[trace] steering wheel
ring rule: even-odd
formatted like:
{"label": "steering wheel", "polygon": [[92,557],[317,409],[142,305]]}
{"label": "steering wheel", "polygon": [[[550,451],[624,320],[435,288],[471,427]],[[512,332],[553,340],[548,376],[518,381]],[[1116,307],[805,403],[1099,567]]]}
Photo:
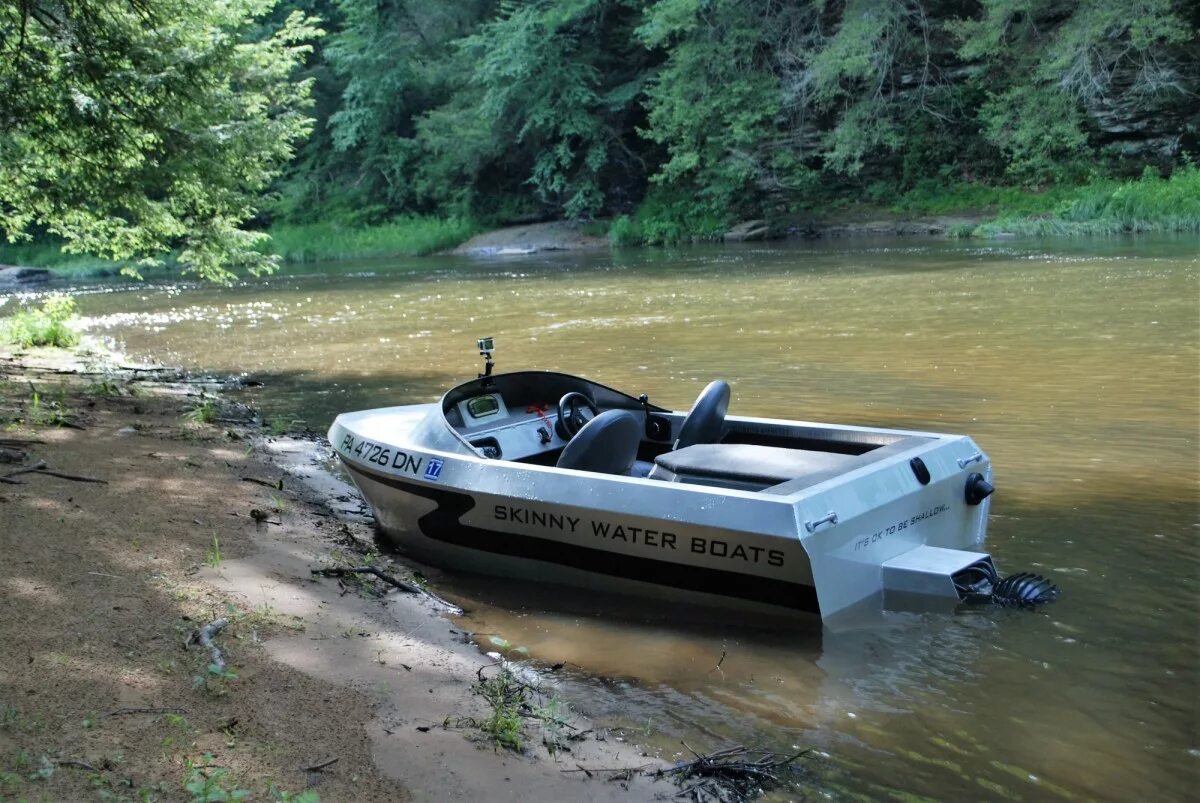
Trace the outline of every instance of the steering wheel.
{"label": "steering wheel", "polygon": [[[557,426],[560,436],[565,440],[571,440],[587,422],[599,414],[598,408],[590,398],[581,392],[568,392],[562,396],[558,403],[558,421]],[[586,419],[582,413],[582,409],[586,409],[590,414]]]}

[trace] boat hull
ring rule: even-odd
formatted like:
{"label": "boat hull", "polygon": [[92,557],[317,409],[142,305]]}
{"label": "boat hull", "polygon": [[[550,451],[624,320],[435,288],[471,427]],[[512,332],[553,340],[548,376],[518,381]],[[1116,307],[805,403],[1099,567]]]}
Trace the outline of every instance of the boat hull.
{"label": "boat hull", "polygon": [[[988,504],[968,505],[963,497],[964,459],[972,470],[991,477],[986,460],[968,437],[932,436],[918,449],[784,495],[665,482],[482,458],[445,448],[428,448],[421,426],[429,405],[339,416],[329,438],[359,489],[375,511],[380,529],[402,549],[431,564],[472,572],[672,599],[822,613],[826,618],[881,593],[886,562],[925,546],[960,551],[964,565],[980,557]],[[935,479],[924,484],[915,479],[909,460],[919,454]],[[748,425],[789,424],[743,418]]]}

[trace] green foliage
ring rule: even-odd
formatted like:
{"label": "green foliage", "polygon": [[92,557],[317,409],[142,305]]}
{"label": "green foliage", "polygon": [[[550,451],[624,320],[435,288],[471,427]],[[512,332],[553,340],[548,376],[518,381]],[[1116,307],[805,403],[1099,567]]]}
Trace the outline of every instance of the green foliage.
{"label": "green foliage", "polygon": [[227,282],[238,265],[254,272],[270,269],[273,261],[257,247],[266,235],[242,228],[270,183],[293,153],[293,143],[310,130],[311,120],[304,115],[310,83],[291,81],[292,72],[310,50],[307,42],[320,34],[310,18],[294,12],[275,31],[264,34],[255,23],[271,10],[275,0],[236,0],[200,4],[185,0],[83,0],[66,4],[44,0],[19,0],[0,9],[0,226],[10,242],[43,232],[63,238],[70,253],[91,254],[136,268],[161,262],[165,253],[176,250],[178,265],[205,278]]}
{"label": "green foliage", "polygon": [[68,296],[54,295],[45,300],[40,309],[20,311],[0,323],[0,333],[5,341],[23,348],[35,346],[48,346],[62,348],[68,348],[78,343],[78,336],[72,328],[72,321],[75,317],[76,305],[74,300]]}
{"label": "green foliage", "polygon": [[[429,3],[411,0],[335,0],[341,27],[324,43],[323,58],[327,71],[317,85],[319,108],[327,107],[328,116],[302,154],[301,169],[294,170],[283,186],[283,203],[277,208],[285,221],[306,223],[329,219],[353,228],[381,222],[399,212],[426,212],[435,204],[442,214],[461,215],[470,211],[462,201],[471,194],[464,182],[472,174],[454,175],[457,166],[473,164],[477,147],[488,139],[471,104],[463,101],[461,93],[472,67],[451,43],[471,33],[491,4],[483,0]],[[446,136],[427,138],[419,134],[424,119],[440,108]]]}
{"label": "green foliage", "polygon": [[[1200,91],[1200,17],[1186,0],[983,0],[970,4],[909,0],[794,0],[278,0],[231,0],[214,4],[169,0],[20,0],[0,13],[0,228],[12,239],[31,234],[37,241],[1,261],[46,265],[76,258],[45,252],[57,236],[75,253],[137,269],[149,259],[227,280],[233,266],[265,270],[277,262],[429,253],[456,245],[484,224],[611,216],[614,244],[669,243],[714,237],[734,219],[782,217],[867,202],[906,212],[950,212],[952,201],[1013,216],[1059,208],[1074,187],[1135,178],[1147,165],[1167,175],[1200,145],[1200,126],[1191,110]],[[313,134],[281,177],[280,168],[309,129],[309,108],[316,117]],[[1105,213],[1103,226],[1145,227],[1126,213]],[[319,41],[310,13],[322,16],[331,34]],[[1057,215],[1047,228],[1080,222]]]}
{"label": "green foliage", "polygon": [[565,746],[566,739],[563,730],[569,725],[568,718],[571,712],[568,704],[552,693],[545,703],[537,708],[533,715],[540,721],[543,742],[552,756]]}
{"label": "green foliage", "polygon": [[33,242],[9,243],[0,238],[0,264],[53,269],[57,274],[84,275],[103,273],[118,273],[121,264],[84,254],[72,254],[62,251],[63,241],[57,239],[39,238]]}
{"label": "green foliage", "polygon": [[1096,181],[1075,190],[1049,214],[1027,217],[1003,214],[999,219],[976,228],[972,233],[981,236],[993,236],[1000,233],[1033,236],[1109,235],[1148,232],[1175,232],[1200,233],[1200,168],[1187,166],[1166,179],[1148,170],[1140,179],[1121,182],[1106,180]]}
{"label": "green foliage", "polygon": [[648,244],[661,245],[715,239],[728,229],[728,212],[709,211],[708,206],[701,206],[679,192],[655,188],[651,191],[632,217],[624,215],[613,221],[609,233],[610,241],[617,246],[627,246]]}
{"label": "green foliage", "polygon": [[983,0],[980,17],[949,22],[947,28],[959,38],[959,56],[989,65],[972,80],[988,94],[978,116],[984,138],[1003,153],[1007,174],[1030,185],[1081,178],[1085,165],[1096,157],[1106,119],[1145,119],[1157,117],[1164,130],[1182,126],[1180,103],[1198,87],[1196,30],[1181,16],[1185,5],[1177,0],[1068,0],[1052,3],[1033,3],[1028,0]]}
{"label": "green foliage", "polygon": [[219,568],[222,558],[218,536],[214,534],[212,540],[212,544],[210,549],[206,558],[206,563],[212,568]]}
{"label": "green foliage", "polygon": [[226,803],[250,798],[252,793],[249,789],[234,786],[230,788],[232,780],[228,779],[229,769],[210,766],[214,760],[213,755],[205,753],[202,759],[202,763],[198,764],[189,759],[185,766],[186,774],[183,784],[184,791],[191,795],[191,803]]}
{"label": "green foliage", "polygon": [[237,671],[228,667],[222,667],[215,663],[208,663],[200,674],[193,676],[192,685],[193,689],[203,690],[210,695],[216,697],[224,696],[229,690],[229,682],[238,679]]}
{"label": "green foliage", "polygon": [[1006,215],[1030,215],[1047,213],[1075,195],[1076,187],[1057,185],[1042,191],[1035,191],[1020,187],[991,185],[976,183],[928,179],[918,182],[913,188],[894,197],[888,205],[889,210],[897,214],[936,215],[967,211],[980,212],[986,211]]}
{"label": "green foliage", "polygon": [[[767,33],[752,7],[734,0],[712,2],[670,0],[652,5],[638,33],[646,47],[667,49],[666,60],[646,89],[647,125],[639,133],[665,150],[665,157],[652,180],[692,197],[693,212],[703,215],[738,213],[754,195],[753,187],[772,179],[770,153],[775,144],[776,120],[782,109],[779,79],[761,57],[768,51]],[[682,240],[683,231],[647,232],[647,242]],[[638,212],[647,219],[679,219],[678,208],[665,215]]]}
{"label": "green foliage", "polygon": [[624,115],[640,89],[640,82],[617,61],[630,44],[628,38],[608,38],[607,34],[619,29],[628,9],[614,0],[573,0],[558,3],[502,4],[499,17],[459,44],[475,66],[472,84],[480,89],[480,116],[509,159],[516,154],[527,167],[528,181],[540,200],[562,210],[567,217],[588,216],[604,208],[605,200],[602,172],[615,156],[610,151],[621,141]]}
{"label": "green foliage", "polygon": [[116,397],[122,395],[121,387],[115,380],[108,376],[106,376],[90,384],[84,389],[84,393],[91,396],[106,397]]}
{"label": "green foliage", "polygon": [[421,255],[449,249],[468,239],[480,230],[478,225],[467,219],[407,216],[373,226],[351,227],[328,223],[318,224],[276,224],[271,230],[271,248],[284,262],[304,262]]}
{"label": "green foliage", "polygon": [[528,690],[507,669],[502,669],[494,678],[481,678],[473,689],[491,706],[491,715],[479,726],[492,739],[496,747],[511,749],[519,752],[523,750],[521,708],[527,704]]}
{"label": "green foliage", "polygon": [[314,789],[306,789],[302,791],[293,793],[278,788],[271,784],[268,790],[272,800],[282,803],[320,803],[320,796]]}
{"label": "green foliage", "polygon": [[47,755],[41,755],[38,766],[33,772],[28,775],[28,779],[34,781],[49,780],[55,773],[56,769],[56,765]]}
{"label": "green foliage", "polygon": [[218,411],[216,402],[213,398],[202,395],[182,416],[186,420],[195,424],[211,424],[217,419]]}

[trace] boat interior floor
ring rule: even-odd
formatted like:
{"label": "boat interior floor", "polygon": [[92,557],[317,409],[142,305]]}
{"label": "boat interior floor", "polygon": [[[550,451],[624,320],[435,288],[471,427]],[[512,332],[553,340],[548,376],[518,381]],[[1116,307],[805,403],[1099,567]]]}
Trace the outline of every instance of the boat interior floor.
{"label": "boat interior floor", "polygon": [[926,443],[928,438],[913,436],[857,454],[741,443],[700,444],[658,455],[648,477],[663,481],[705,485],[724,488],[760,491],[781,495],[789,494]]}
{"label": "boat interior floor", "polygon": [[655,466],[648,478],[688,483],[761,489],[801,477],[831,470],[841,470],[845,464],[854,460],[853,456],[843,454],[749,444],[716,444],[693,445],[661,454],[655,460]]}

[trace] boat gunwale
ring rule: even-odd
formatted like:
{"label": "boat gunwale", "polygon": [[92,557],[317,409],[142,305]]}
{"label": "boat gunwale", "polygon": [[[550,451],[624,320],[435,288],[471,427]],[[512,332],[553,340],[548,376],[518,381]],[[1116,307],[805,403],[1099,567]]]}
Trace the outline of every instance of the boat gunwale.
{"label": "boat gunwale", "polygon": [[[757,490],[750,490],[688,483],[664,482],[643,477],[609,474],[501,459],[488,458],[480,455],[472,448],[471,453],[445,450],[411,441],[405,445],[400,437],[385,442],[393,446],[402,445],[444,460],[457,460],[498,469],[525,471],[590,480],[633,484],[639,488],[668,488],[684,492],[781,503],[792,506],[847,481],[858,479],[886,464],[909,459],[937,446],[960,439],[968,441],[970,436],[807,422],[728,415],[727,420],[743,423],[801,427],[832,432],[845,431],[926,438],[928,443],[914,444],[911,448],[856,467],[846,472],[785,494],[767,493],[772,486]],[[351,427],[345,418],[370,413],[384,413],[391,410],[410,410],[437,407],[436,412],[445,419],[439,401],[413,405],[405,405],[344,413],[336,417],[332,427],[339,426],[361,438],[367,437]],[[378,472],[381,467],[344,455],[335,449],[339,458]]]}

